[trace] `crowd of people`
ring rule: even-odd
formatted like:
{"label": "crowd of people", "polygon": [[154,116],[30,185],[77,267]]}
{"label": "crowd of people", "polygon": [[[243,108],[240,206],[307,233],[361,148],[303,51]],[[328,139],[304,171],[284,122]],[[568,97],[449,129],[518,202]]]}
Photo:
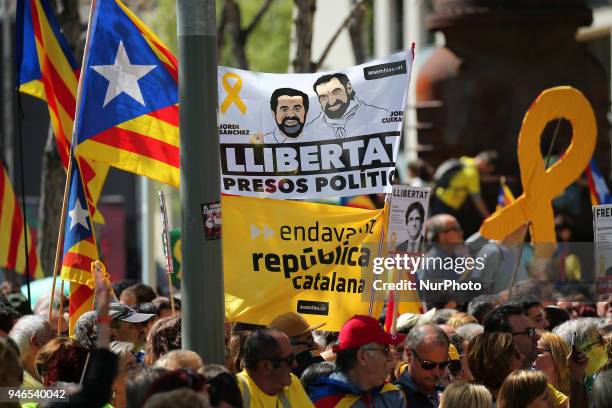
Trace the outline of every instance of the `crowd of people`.
{"label": "crowd of people", "polygon": [[[68,317],[57,304],[52,307],[44,297],[33,307],[7,283],[3,284],[0,299],[0,387],[63,390],[70,399],[47,401],[24,396],[11,402],[0,401],[0,407],[174,407],[280,407],[537,408],[603,408],[612,407],[612,297],[598,296],[584,282],[587,268],[580,265],[567,248],[554,254],[554,259],[543,266],[535,263],[534,251],[516,249],[525,239],[525,225],[502,242],[490,242],[477,235],[464,240],[462,207],[471,201],[480,217],[488,215],[478,186],[480,176],[491,173],[497,155],[489,151],[475,157],[447,162],[434,177],[433,214],[424,225],[425,241],[436,244],[426,249],[428,256],[481,256],[486,259],[484,270],[469,276],[489,286],[480,293],[447,292],[433,296],[421,293],[423,313],[406,313],[398,316],[392,334],[382,328],[386,317],[356,315],[348,318],[339,332],[326,331],[324,325],[310,326],[301,314],[280,310],[277,317],[264,326],[240,322],[226,322],[225,364],[210,364],[193,351],[182,349],[180,298],[170,300],[143,283],[125,280],[108,287],[100,277],[96,277],[96,309],[82,314],[68,337]],[[432,269],[417,270],[416,279],[457,279],[457,273]],[[570,241],[572,222],[561,214],[556,219],[559,242]],[[422,166],[411,166],[412,183],[425,183]],[[57,295],[55,304],[65,301]]]}
{"label": "crowd of people", "polygon": [[66,316],[58,316],[50,323],[46,308],[35,307],[36,315],[14,294],[2,295],[0,306],[0,387],[35,389],[63,389],[70,397],[68,401],[29,401],[25,398],[1,406],[42,407],[279,407],[414,407],[418,408],[543,407],[606,408],[612,400],[612,360],[610,356],[612,310],[610,301],[577,308],[572,302],[555,302],[543,295],[541,285],[523,284],[508,298],[490,296],[477,298],[452,308],[431,308],[427,313],[399,315],[396,335],[385,332],[379,319],[357,315],[348,319],[339,332],[324,331],[324,325],[310,326],[301,315],[291,312],[282,313],[266,326],[235,322],[227,324],[225,365],[207,364],[196,352],[182,349],[180,300],[176,299],[174,312],[167,298],[159,297],[151,287],[138,283],[125,288],[127,281],[114,284],[114,295],[100,279],[96,292],[96,310],[84,313],[77,321],[72,338],[62,332],[67,325]]}

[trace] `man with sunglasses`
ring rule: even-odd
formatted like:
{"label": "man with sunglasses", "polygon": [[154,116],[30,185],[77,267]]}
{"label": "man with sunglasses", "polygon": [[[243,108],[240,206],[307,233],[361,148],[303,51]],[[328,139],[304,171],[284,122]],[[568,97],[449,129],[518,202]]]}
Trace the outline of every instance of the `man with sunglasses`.
{"label": "man with sunglasses", "polygon": [[384,331],[376,319],[368,316],[355,315],[343,325],[339,334],[338,343],[334,348],[336,355],[336,370],[328,377],[321,377],[308,387],[308,394],[316,407],[341,407],[364,408],[369,407],[406,408],[406,403],[401,391],[394,384],[386,383],[386,379],[395,364],[395,357],[388,347],[400,345],[406,336],[402,334],[392,335]]}
{"label": "man with sunglasses", "polygon": [[313,406],[303,388],[298,378],[291,372],[296,366],[295,358],[290,341],[287,335],[275,329],[262,329],[252,332],[246,340],[243,360],[244,370],[236,375],[241,392],[243,401],[245,407],[258,408],[278,407],[282,408],[299,407],[309,408]]}
{"label": "man with sunglasses", "polygon": [[405,357],[408,364],[396,383],[405,393],[408,407],[414,408],[437,408],[439,404],[441,391],[440,381],[443,377],[448,375],[447,369],[450,363],[449,352],[449,340],[445,332],[435,324],[425,324],[413,328],[408,334],[405,345]]}
{"label": "man with sunglasses", "polygon": [[513,337],[513,342],[519,351],[523,356],[523,369],[530,369],[538,356],[537,343],[540,337],[537,333],[533,323],[526,315],[524,310],[521,305],[517,303],[509,302],[497,306],[485,317],[484,324],[484,331],[488,333],[499,332],[510,333]]}
{"label": "man with sunglasses", "polygon": [[132,308],[124,304],[114,302],[109,305],[109,315],[111,319],[110,325],[111,341],[125,341],[134,344],[136,351],[144,346],[145,340],[143,335],[144,331],[143,324],[156,316],[155,314],[139,313]]}
{"label": "man with sunglasses", "polygon": [[312,353],[316,348],[313,336],[312,331],[317,329],[325,325],[325,323],[311,326],[308,323],[302,316],[294,312],[288,312],[276,317],[267,327],[276,329],[284,333],[289,337],[295,357],[298,366],[291,371],[299,378],[304,370],[313,364],[324,361],[323,358]]}

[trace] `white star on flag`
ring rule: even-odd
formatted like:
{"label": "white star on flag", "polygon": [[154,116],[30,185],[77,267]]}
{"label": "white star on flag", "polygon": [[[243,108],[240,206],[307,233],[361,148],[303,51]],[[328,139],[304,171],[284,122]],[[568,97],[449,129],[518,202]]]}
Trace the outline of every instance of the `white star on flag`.
{"label": "white star on flag", "polygon": [[157,66],[155,65],[132,65],[130,61],[122,41],[120,41],[115,60],[113,65],[106,65],[92,66],[92,69],[109,81],[103,106],[104,107],[121,93],[125,93],[145,107],[144,100],[138,84],[138,80],[146,75]]}
{"label": "white star on flag", "polygon": [[69,211],[69,215],[71,220],[70,225],[70,230],[76,226],[76,225],[81,224],[85,229],[90,230],[87,222],[88,214],[87,210],[81,206],[80,200],[77,199],[72,210]]}

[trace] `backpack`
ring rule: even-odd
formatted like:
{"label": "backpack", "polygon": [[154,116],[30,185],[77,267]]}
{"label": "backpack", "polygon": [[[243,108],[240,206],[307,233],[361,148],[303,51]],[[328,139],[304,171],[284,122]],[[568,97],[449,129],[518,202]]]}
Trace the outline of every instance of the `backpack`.
{"label": "backpack", "polygon": [[447,160],[440,165],[434,174],[433,179],[435,184],[434,191],[437,187],[448,188],[452,179],[458,172],[462,170],[466,166],[458,159],[454,158]]}

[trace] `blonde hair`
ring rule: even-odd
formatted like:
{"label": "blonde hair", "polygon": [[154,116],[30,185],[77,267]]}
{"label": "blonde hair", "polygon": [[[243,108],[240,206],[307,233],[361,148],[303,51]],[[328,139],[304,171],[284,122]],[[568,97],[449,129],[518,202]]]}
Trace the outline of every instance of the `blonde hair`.
{"label": "blonde hair", "polygon": [[535,400],[538,396],[547,391],[548,383],[547,377],[543,373],[538,371],[518,370],[509,375],[501,387],[497,403],[497,408],[523,408]]}
{"label": "blonde hair", "polygon": [[541,339],[551,355],[558,378],[558,390],[568,396],[570,392],[570,372],[567,358],[571,352],[570,346],[559,336],[551,332],[540,332]]}
{"label": "blonde hair", "polygon": [[488,389],[485,386],[477,384],[472,384],[465,381],[459,381],[450,384],[444,391],[442,394],[439,408],[490,408],[492,405],[492,396]]}
{"label": "blonde hair", "polygon": [[161,367],[173,371],[179,369],[190,369],[195,372],[202,368],[204,364],[200,356],[196,353],[190,350],[173,350],[160,357],[154,364],[155,367]]}
{"label": "blonde hair", "polygon": [[460,312],[458,312],[451,316],[447,322],[447,324],[455,328],[457,328],[466,324],[473,323],[474,323],[478,324],[478,320],[473,316],[466,313]]}

